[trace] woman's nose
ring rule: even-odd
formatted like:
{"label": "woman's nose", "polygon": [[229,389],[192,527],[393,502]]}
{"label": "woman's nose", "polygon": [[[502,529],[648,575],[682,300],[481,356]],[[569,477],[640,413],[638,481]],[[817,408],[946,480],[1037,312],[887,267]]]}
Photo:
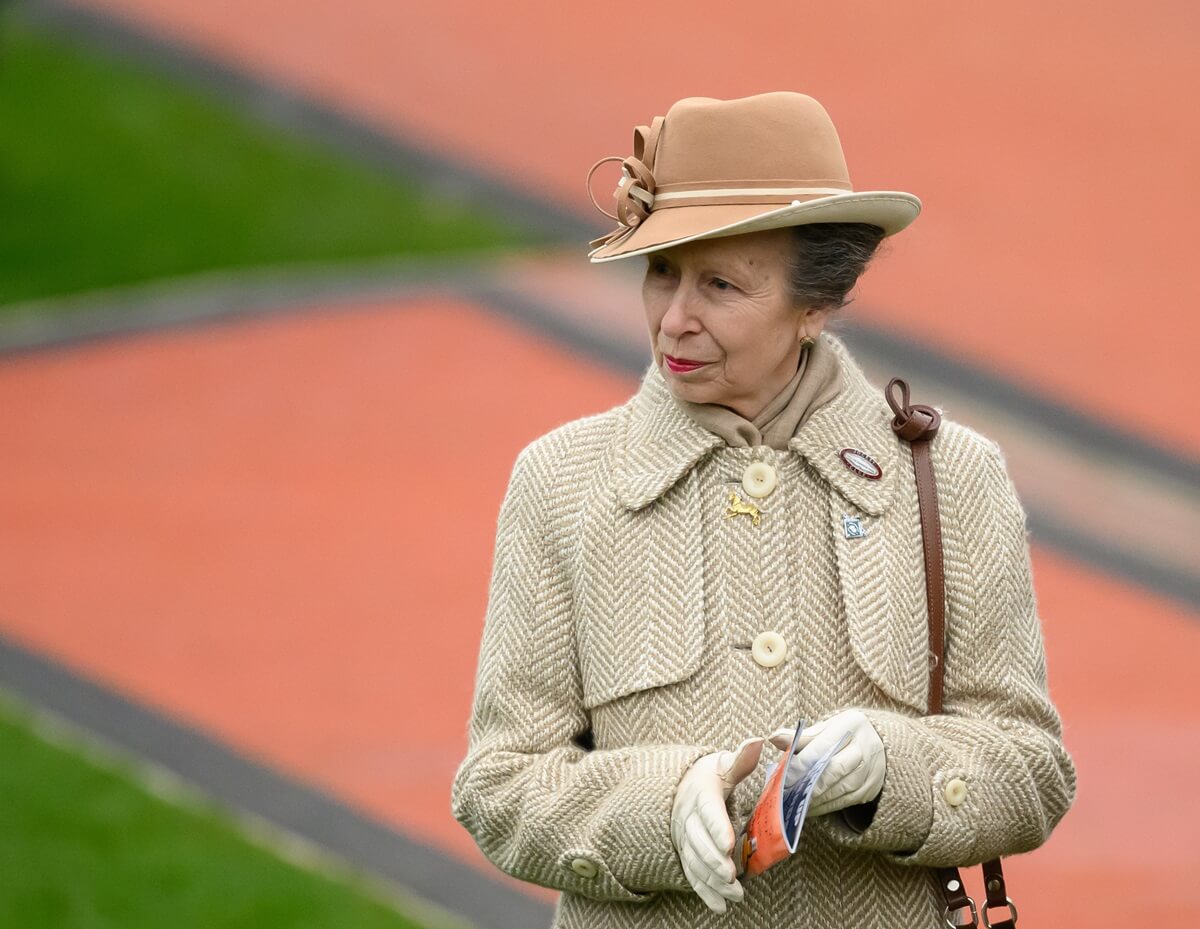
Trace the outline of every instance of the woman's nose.
{"label": "woman's nose", "polygon": [[660,325],[666,335],[675,336],[691,331],[698,330],[692,302],[692,292],[689,288],[681,284],[675,291]]}

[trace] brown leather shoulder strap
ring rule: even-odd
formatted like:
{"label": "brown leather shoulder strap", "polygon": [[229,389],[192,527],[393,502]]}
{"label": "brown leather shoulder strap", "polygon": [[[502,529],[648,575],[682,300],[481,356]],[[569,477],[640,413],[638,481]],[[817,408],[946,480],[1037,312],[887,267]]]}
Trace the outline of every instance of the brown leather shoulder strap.
{"label": "brown leather shoulder strap", "polygon": [[[929,623],[930,675],[928,693],[928,714],[941,714],[943,707],[945,620],[945,600],[942,540],[936,481],[929,447],[940,426],[941,416],[931,405],[909,403],[909,386],[902,378],[892,378],[884,394],[894,414],[891,426],[894,432],[910,444],[914,465],[922,536]],[[983,864],[987,900],[983,909],[984,923],[991,929],[1015,929],[1016,908],[1008,898],[1000,857]],[[973,927],[979,925],[975,901],[967,894],[958,869],[953,867],[936,868],[946,905],[946,918],[963,917],[968,910],[970,922],[958,921],[958,926]],[[992,923],[989,910],[1007,905],[1011,912],[1008,919]],[[893,396],[897,387],[901,393],[899,401]]]}
{"label": "brown leather shoulder strap", "polygon": [[[940,425],[940,413],[926,404],[909,404],[909,386],[901,378],[891,378],[886,391],[886,397],[895,415],[891,425],[895,433],[910,444],[915,470],[925,563],[925,581],[929,618],[929,653],[930,669],[927,712],[934,714],[942,713],[942,668],[944,653],[944,577],[941,532],[936,483],[930,452],[930,444]],[[893,395],[898,386],[902,399],[898,402]]]}

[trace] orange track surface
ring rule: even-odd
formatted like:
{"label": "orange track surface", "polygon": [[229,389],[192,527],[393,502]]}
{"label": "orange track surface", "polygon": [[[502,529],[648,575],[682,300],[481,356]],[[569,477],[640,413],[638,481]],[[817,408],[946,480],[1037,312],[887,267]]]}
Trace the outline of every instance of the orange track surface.
{"label": "orange track surface", "polygon": [[[821,99],[839,127],[857,189],[902,188],[922,196],[926,211],[864,280],[860,305],[878,311],[878,322],[909,332],[963,359],[976,360],[1154,441],[1200,456],[1200,429],[1190,408],[1200,380],[1185,355],[1200,344],[1200,293],[1190,251],[1200,195],[1193,173],[1200,160],[1200,112],[1191,99],[1200,83],[1200,6],[1191,0],[1051,3],[1023,0],[985,7],[946,0],[917,4],[846,2],[818,7],[772,1],[745,7],[667,0],[653,3],[398,4],[374,0],[285,3],[280,0],[84,0],[87,6],[119,13],[381,125],[410,140],[503,174],[525,189],[597,219],[582,190],[586,169],[601,155],[630,153],[631,131],[685,95],[733,97],[774,89],[800,90]],[[595,178],[599,197],[607,199],[616,175],[612,164]]]}
{"label": "orange track surface", "polygon": [[[636,386],[463,302],[427,301],[218,324],[12,358],[0,367],[0,398],[7,424],[0,436],[0,630],[135,698],[166,711],[431,843],[493,871],[449,813],[449,780],[462,755],[498,507],[513,458],[526,441],[569,419],[621,403]],[[1200,692],[1192,684],[1200,643],[1195,616],[1036,548],[1035,575],[1047,636],[1052,686],[1080,772],[1079,802],[1045,848],[1009,863],[1023,919],[1030,925],[1176,925],[1200,912],[1188,888],[1195,858],[1190,827],[1200,820]],[[479,358],[500,357],[524,378],[503,377]]]}

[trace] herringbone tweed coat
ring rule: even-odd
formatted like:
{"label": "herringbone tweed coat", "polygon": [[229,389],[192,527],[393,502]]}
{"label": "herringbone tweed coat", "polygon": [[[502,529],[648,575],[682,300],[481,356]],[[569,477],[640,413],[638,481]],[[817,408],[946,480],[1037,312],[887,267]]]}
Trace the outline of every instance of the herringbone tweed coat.
{"label": "herringbone tweed coat", "polygon": [[[467,752],[452,781],[452,812],[498,869],[525,881],[561,890],[553,926],[570,929],[931,927],[943,926],[941,895],[930,866],[975,863],[1042,845],[1075,799],[1075,772],[1049,692],[1022,507],[995,442],[945,417],[932,448],[940,495],[947,605],[944,715],[925,717],[928,679],[927,623],[920,525],[911,453],[890,427],[891,410],[837,336],[825,331],[845,374],[841,393],[815,411],[785,449],[732,447],[691,420],[672,399],[660,371],[651,363],[636,394],[619,407],[567,423],[533,441],[517,456],[499,515],[488,605],[483,626]],[[677,781],[696,758],[803,719],[813,722],[849,706],[864,710],[886,745],[886,777],[870,823],[838,812],[807,820],[796,855],[744,884],[746,898],[723,915],[710,911],[685,879],[669,830]],[[738,490],[748,462],[768,460],[778,472],[778,487],[760,503],[761,521],[726,514],[729,490]],[[736,830],[744,824],[778,750],[768,743],[758,769],[732,793],[727,807]],[[772,668],[755,662],[750,644],[765,629],[783,636],[787,657]],[[882,467],[875,481],[847,469],[837,453],[846,446],[868,452]],[[866,535],[847,538],[843,516],[860,517]],[[943,788],[954,777],[968,786],[952,805]]]}

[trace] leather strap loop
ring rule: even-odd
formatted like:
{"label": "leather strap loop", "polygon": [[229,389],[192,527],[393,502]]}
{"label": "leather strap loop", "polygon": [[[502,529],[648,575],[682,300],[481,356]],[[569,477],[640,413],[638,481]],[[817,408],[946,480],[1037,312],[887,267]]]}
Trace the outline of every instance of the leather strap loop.
{"label": "leather strap loop", "polygon": [[[942,891],[946,908],[944,915],[948,926],[974,927],[978,926],[975,902],[967,893],[958,868],[952,867],[935,868]],[[951,915],[964,910],[970,911],[971,921],[967,923],[950,923]]]}
{"label": "leather strap loop", "polygon": [[[616,242],[628,236],[648,218],[654,205],[656,185],[653,173],[654,160],[665,117],[657,115],[648,126],[636,126],[633,135],[633,156],[610,156],[595,163],[587,175],[587,189],[593,204],[600,212],[619,223],[617,228],[604,235],[589,242],[589,248],[593,249]],[[616,201],[616,214],[609,213],[596,203],[591,186],[591,176],[597,166],[611,160],[621,161],[622,174],[613,196]]]}
{"label": "leather strap loop", "polygon": [[[941,420],[940,413],[934,408],[925,404],[909,404],[909,387],[903,379],[893,377],[886,388],[885,395],[895,416],[891,425],[899,437],[910,443],[925,440],[931,440],[937,433]],[[895,387],[900,388],[902,400],[898,402],[893,395]]]}
{"label": "leather strap loop", "polygon": [[[1017,914],[1016,908],[1007,895],[1006,883],[999,858],[982,864],[985,885],[986,901],[983,911],[985,925],[991,929],[1015,929]],[[1000,908],[1008,906],[1010,917],[993,923],[990,918],[990,910]]]}

